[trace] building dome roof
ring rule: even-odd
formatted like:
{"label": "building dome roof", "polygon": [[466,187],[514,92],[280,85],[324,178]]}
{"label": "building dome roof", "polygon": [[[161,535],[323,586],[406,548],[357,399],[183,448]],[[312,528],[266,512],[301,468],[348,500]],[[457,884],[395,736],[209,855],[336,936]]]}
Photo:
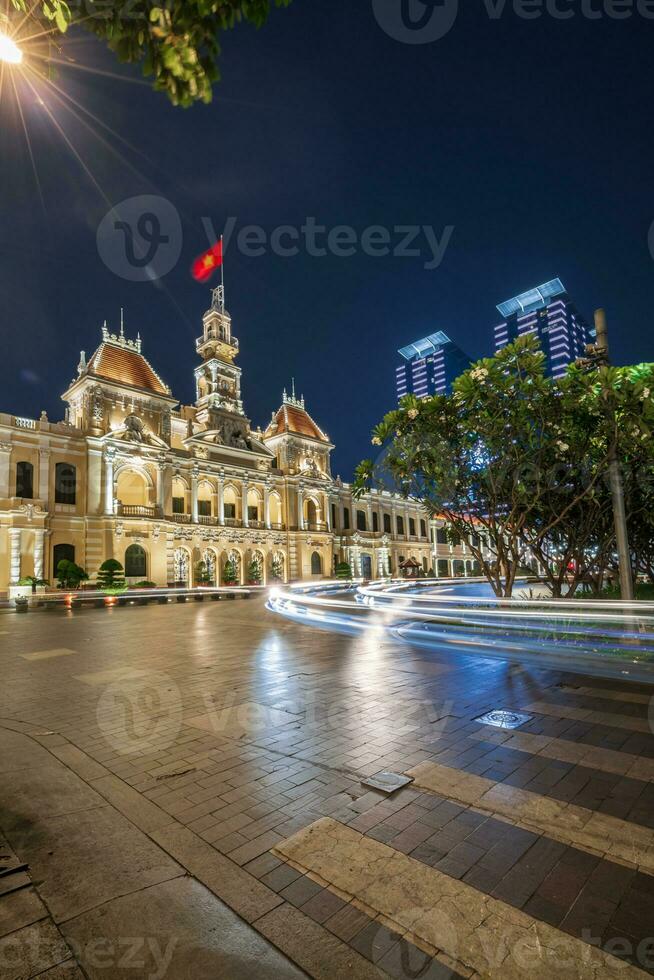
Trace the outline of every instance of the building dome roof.
{"label": "building dome roof", "polygon": [[284,392],[282,404],[272,418],[264,433],[264,439],[288,433],[302,436],[329,444],[329,439],[326,433],[322,431],[306,410],[304,406],[304,398],[296,399],[294,395],[289,396]]}
{"label": "building dome roof", "polygon": [[103,341],[89,360],[86,373],[101,379],[166,396],[170,396],[170,389],[161,379],[140,351],[140,341],[127,341],[121,337],[117,338],[104,331]]}

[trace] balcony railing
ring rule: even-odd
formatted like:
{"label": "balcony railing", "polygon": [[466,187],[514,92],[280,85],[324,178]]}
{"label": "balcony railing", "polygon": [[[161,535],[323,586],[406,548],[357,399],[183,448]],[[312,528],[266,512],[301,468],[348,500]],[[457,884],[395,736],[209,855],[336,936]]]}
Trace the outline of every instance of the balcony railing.
{"label": "balcony railing", "polygon": [[161,509],[155,506],[135,505],[129,505],[118,502],[117,509],[118,516],[125,517],[152,518],[161,517]]}
{"label": "balcony railing", "polygon": [[328,530],[328,525],[324,522],[308,522],[304,524],[304,529],[309,531],[320,532]]}
{"label": "balcony railing", "polygon": [[[230,528],[245,528],[243,521],[237,518],[225,518],[222,524],[217,516],[203,515],[198,515],[197,524],[205,526],[222,526]],[[119,512],[123,516],[161,516],[158,512],[154,514],[140,513],[144,511],[157,511],[157,508],[127,507],[124,504]],[[193,524],[193,516],[188,513],[175,513],[164,516],[166,520],[180,524]],[[247,526],[251,529],[257,529],[266,530],[265,522],[250,519]],[[270,523],[270,530],[286,531],[286,525],[282,523]],[[316,530],[327,530],[327,525],[312,525],[307,529]],[[139,511],[138,515],[126,512],[129,511]]]}

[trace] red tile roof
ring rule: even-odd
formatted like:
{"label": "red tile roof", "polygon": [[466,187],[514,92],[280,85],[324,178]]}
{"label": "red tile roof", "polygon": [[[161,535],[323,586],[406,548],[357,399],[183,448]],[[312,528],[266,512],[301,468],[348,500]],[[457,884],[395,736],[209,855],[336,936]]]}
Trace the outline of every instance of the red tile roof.
{"label": "red tile roof", "polygon": [[102,342],[88,363],[88,373],[107,380],[156,393],[162,395],[170,395],[170,390],[157,374],[143,355],[134,350],[108,342]]}
{"label": "red tile roof", "polygon": [[329,442],[328,436],[322,431],[305,410],[298,406],[289,404],[285,402],[279,409],[268,426],[264,434],[264,439],[287,432],[297,434],[324,442]]}

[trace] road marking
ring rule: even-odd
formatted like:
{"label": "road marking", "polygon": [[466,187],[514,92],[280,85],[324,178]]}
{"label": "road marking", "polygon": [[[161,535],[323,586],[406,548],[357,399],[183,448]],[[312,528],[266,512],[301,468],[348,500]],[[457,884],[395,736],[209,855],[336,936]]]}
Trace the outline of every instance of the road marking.
{"label": "road marking", "polygon": [[20,655],[22,659],[29,661],[35,661],[49,659],[74,654],[78,651],[65,648],[53,648],[53,649],[37,651]]}
{"label": "road marking", "polygon": [[107,670],[75,675],[74,679],[90,686],[106,685],[118,680],[139,679],[144,676],[144,671],[136,668],[119,667]]}
{"label": "road marking", "polygon": [[571,685],[560,685],[554,690],[559,690],[565,694],[569,694],[627,703],[648,704],[652,700],[652,696],[647,694],[627,691],[622,691],[619,689],[606,689],[595,687],[578,687]]}
{"label": "road marking", "polygon": [[639,868],[643,872],[654,874],[654,832],[649,828],[574,804],[548,798],[536,793],[435,763],[425,762],[408,771],[416,787],[498,816],[512,823],[550,838]]}
{"label": "road marking", "polygon": [[651,733],[651,729],[647,719],[637,718],[600,711],[596,711],[543,701],[536,701],[525,706],[523,710],[560,718],[583,721],[592,724],[596,724],[644,733]]}
{"label": "road marking", "polygon": [[647,976],[643,972],[610,955],[475,889],[384,844],[367,837],[330,818],[322,818],[274,847],[274,853],[321,880],[341,894],[365,905],[383,917],[383,924],[388,927],[392,924],[400,933],[412,936],[442,952],[448,959],[481,977],[502,977],[506,980],[528,976],[542,980],[557,975],[589,980]]}
{"label": "road marking", "polygon": [[654,759],[592,745],[525,732],[499,732],[495,729],[484,726],[479,732],[471,733],[471,737],[478,740],[492,742],[504,748],[587,767],[614,774],[627,776],[647,782],[654,782]]}

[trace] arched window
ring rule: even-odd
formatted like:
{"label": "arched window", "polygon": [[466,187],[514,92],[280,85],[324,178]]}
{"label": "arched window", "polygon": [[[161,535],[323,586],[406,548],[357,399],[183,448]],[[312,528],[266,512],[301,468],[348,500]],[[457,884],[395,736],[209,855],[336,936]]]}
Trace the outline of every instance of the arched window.
{"label": "arched window", "polygon": [[65,504],[74,505],[76,502],[76,467],[70,463],[61,462],[56,464],[55,469],[55,502]]}
{"label": "arched window", "polygon": [[186,487],[183,481],[175,476],[172,482],[172,514],[184,514],[186,511]]}
{"label": "arched window", "polygon": [[198,491],[198,516],[212,517],[212,488],[210,483],[203,481],[199,484]]}
{"label": "arched window", "polygon": [[367,519],[366,512],[362,510],[356,510],[356,521],[357,529],[361,531],[367,531]]}
{"label": "arched window", "polygon": [[25,461],[19,461],[16,466],[16,496],[19,497],[29,499],[33,498],[33,467],[32,463]]}
{"label": "arched window", "polygon": [[320,554],[316,551],[314,551],[311,556],[311,575],[322,575],[322,559]]}
{"label": "arched window", "polygon": [[53,546],[53,563],[52,574],[55,576],[60,561],[65,560],[73,562],[75,561],[75,548],[72,544],[66,543],[63,543]]}
{"label": "arched window", "polygon": [[125,556],[125,577],[136,577],[145,578],[147,573],[146,551],[140,545],[136,544],[132,544],[126,549]]}
{"label": "arched window", "polygon": [[397,515],[396,520],[397,534],[403,536],[404,534],[404,521],[403,516]]}
{"label": "arched window", "polygon": [[392,533],[391,516],[387,513],[383,513],[383,524],[384,532],[388,534]]}

